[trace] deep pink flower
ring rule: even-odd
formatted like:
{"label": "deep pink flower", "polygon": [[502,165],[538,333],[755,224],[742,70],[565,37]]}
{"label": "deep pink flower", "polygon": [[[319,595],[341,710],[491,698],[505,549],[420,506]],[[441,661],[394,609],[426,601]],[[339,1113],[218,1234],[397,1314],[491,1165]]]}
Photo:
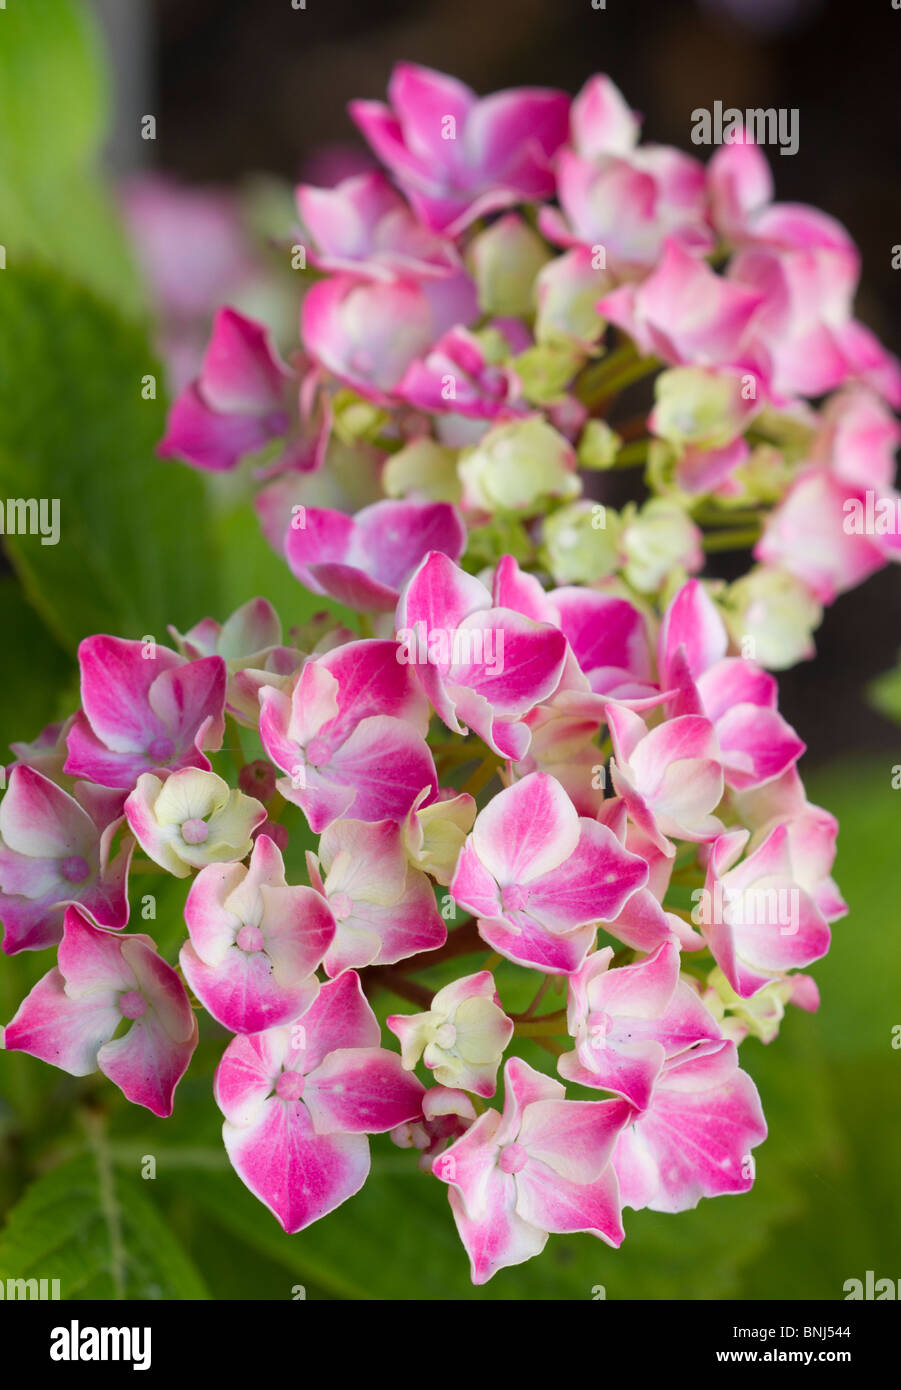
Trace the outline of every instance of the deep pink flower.
{"label": "deep pink flower", "polygon": [[7,791],[0,802],[0,913],[5,929],[2,948],[8,955],[24,949],[41,949],[59,942],[65,908],[75,902],[102,927],[120,929],[128,922],[127,874],[135,842],[127,834],[114,855],[113,842],[122,824],[122,794],[78,781],[71,796],[35,769],[23,764],[12,767]]}
{"label": "deep pink flower", "polygon": [[281,852],[270,838],[262,833],[255,841],[249,864],[212,864],[202,869],[192,884],[185,906],[185,919],[191,939],[182,946],[179,959],[187,983],[210,1014],[232,1032],[246,1034],[294,1021],[314,1002],[320,986],[314,973],[335,936],[335,922],[321,896],[309,887],[287,885]]}
{"label": "deep pink flower", "polygon": [[307,854],[310,882],[326,899],[336,924],[335,936],[325,953],[324,968],[329,976],[375,964],[387,964],[443,945],[448,933],[438,910],[429,877],[408,865],[401,826],[393,820],[371,824],[346,818],[334,821],[322,834],[316,855]]}
{"label": "deep pink flower", "polygon": [[530,739],[522,718],[556,689],[564,662],[567,642],[560,631],[494,604],[490,593],[479,580],[456,567],[447,556],[434,552],[425,557],[404,588],[394,618],[403,654],[400,658],[410,663],[434,708],[450,729],[461,733],[461,718],[498,753],[510,757],[523,757]]}
{"label": "deep pink flower", "polygon": [[[78,1077],[99,1070],[119,1087],[128,1099],[163,1117],[172,1114],[174,1090],[188,1066],[197,1042],[197,1024],[186,992],[176,972],[158,955],[155,943],[147,935],[106,932],[87,921],[75,907],[67,908],[57,965],[35,985],[4,1032],[5,1049],[25,1051]],[[126,1032],[114,1037],[124,1020],[131,1023]]]}
{"label": "deep pink flower", "polygon": [[227,667],[218,655],[191,662],[155,642],[130,641],[108,636],[92,636],[79,644],[82,707],[68,732],[65,771],[113,788],[132,789],[141,773],[157,770],[165,773],[186,767],[211,768],[204,751],[222,747]]}
{"label": "deep pink flower", "polygon": [[466,530],[456,509],[448,503],[382,500],[352,515],[324,508],[305,508],[303,527],[288,526],[285,539],[285,554],[293,574],[312,592],[329,596],[362,612],[393,612],[403,584],[429,551],[439,551],[457,562],[466,547]]}
{"label": "deep pink flower", "polygon": [[313,830],[321,833],[334,819],[350,814],[360,821],[403,820],[425,786],[438,793],[434,765],[424,737],[428,723],[428,706],[408,667],[397,659],[398,645],[389,641],[371,640],[352,642],[306,662],[290,694],[267,685],[260,693],[260,734],[266,754],[288,776],[278,784],[283,795],[303,809]]}
{"label": "deep pink flower", "polygon": [[578,969],[595,942],[598,924],[615,918],[631,894],[648,882],[646,862],[626,851],[608,827],[578,814],[560,784],[545,773],[533,773],[496,795],[480,813],[462,851],[450,889],[456,901],[478,916],[480,934],[499,954],[554,975]]}
{"label": "deep pink flower", "polygon": [[479,100],[470,88],[451,77],[417,65],[402,63],[395,65],[389,85],[390,106],[374,101],[353,101],[349,112],[378,156],[391,169],[426,224],[454,236],[479,217],[519,202],[547,198],[555,190],[550,160],[566,137],[570,100],[564,93],[540,88],[509,89]]}
{"label": "deep pink flower", "polygon": [[302,185],[297,188],[297,204],[303,224],[314,240],[309,261],[322,270],[380,280],[399,278],[421,279],[446,276],[461,266],[454,244],[423,226],[383,172],[374,170],[358,174],[326,189]]}
{"label": "deep pink flower", "polygon": [[616,1248],[623,1240],[620,1197],[610,1159],[618,1137],[632,1110],[622,1101],[566,1101],[562,1084],[537,1072],[518,1058],[511,1058],[505,1066],[505,1099],[503,1115],[492,1109],[482,1114],[459,1139],[433,1161],[433,1173],[450,1186],[449,1198],[457,1229],[470,1258],[473,1283],[484,1284],[501,1268],[519,1264],[543,1251],[549,1233],[589,1232]]}
{"label": "deep pink flower", "polygon": [[[264,326],[228,307],[217,312],[199,377],[178,396],[170,410],[166,434],[157,449],[161,458],[177,457],[197,467],[213,471],[227,471],[235,467],[244,455],[259,450],[273,439],[289,436],[298,418],[299,382],[294,372],[281,360]],[[285,461],[295,461],[296,446],[286,449]]]}
{"label": "deep pink flower", "polygon": [[367,1134],[384,1132],[421,1115],[423,1085],[402,1068],[400,1057],[381,1048],[379,1024],[364,997],[356,973],[348,972],[321,988],[318,998],[298,1023],[234,1039],[227,1048],[217,1070],[214,1086],[216,1100],[224,1115],[223,1135],[229,1158],[245,1185],[271,1210],[286,1231],[297,1232],[339,1206],[361,1188],[371,1167]]}
{"label": "deep pink flower", "polygon": [[609,946],[590,955],[568,982],[567,1028],[575,1042],[575,1050],[560,1057],[558,1064],[560,1075],[571,1082],[620,1094],[638,1109],[647,1109],[655,1082],[666,1062],[703,1041],[720,1040],[720,1028],[693,989],[679,977],[680,955],[678,945],[669,941],[636,964],[609,970],[614,952]]}
{"label": "deep pink flower", "polygon": [[656,1082],[648,1109],[633,1112],[618,1140],[613,1157],[624,1207],[676,1213],[695,1208],[701,1197],[750,1191],[754,1180],[752,1149],[766,1138],[767,1130],[754,1081],[739,1068],[736,1045],[730,1041],[707,1043],[668,1060]]}

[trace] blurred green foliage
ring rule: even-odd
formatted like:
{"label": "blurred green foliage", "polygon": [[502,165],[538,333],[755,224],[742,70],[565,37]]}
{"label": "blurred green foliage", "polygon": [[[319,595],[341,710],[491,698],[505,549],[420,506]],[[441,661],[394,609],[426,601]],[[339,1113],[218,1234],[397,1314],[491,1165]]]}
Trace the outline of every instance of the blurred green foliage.
{"label": "blurred green foliage", "polygon": [[[64,1297],[283,1298],[378,1299],[592,1299],[601,1285],[609,1298],[841,1298],[843,1282],[868,1270],[896,1278],[901,1226],[894,1179],[901,1129],[897,1098],[901,1051],[892,1048],[892,1027],[901,1021],[901,921],[891,768],[887,761],[834,768],[811,779],[810,793],[842,820],[837,876],[852,908],[828,958],[814,969],[824,997],[818,1016],[791,1009],[776,1043],[746,1042],[741,1058],[760,1088],[771,1136],[757,1153],[757,1184],[747,1197],[718,1199],[680,1216],[626,1213],[627,1242],[617,1253],[588,1237],[552,1238],[544,1256],[473,1290],[442,1186],[418,1171],[414,1154],[395,1149],[385,1137],[373,1141],[373,1174],[363,1192],[307,1232],[289,1238],[230,1172],[210,1083],[227,1035],[208,1017],[171,1121],[129,1105],[102,1077],[76,1080],[20,1053],[0,1055],[0,1276],[61,1277]],[[303,621],[314,606],[262,540],[239,480],[216,485],[153,457],[165,403],[141,397],[142,377],[160,372],[135,314],[141,300],[95,160],[107,105],[104,68],[83,7],[68,0],[30,0],[5,12],[0,50],[0,204],[4,209],[9,264],[0,278],[0,496],[59,496],[63,537],[58,547],[42,547],[38,537],[5,538],[13,573],[0,577],[0,620],[5,652],[0,694],[0,745],[33,735],[77,702],[74,646],[91,630],[162,637],[169,621],[183,627],[208,614],[220,617],[257,592],[272,598],[288,624]],[[183,883],[156,879],[157,921],[141,923],[171,960],[182,937]],[[0,1016],[5,1022],[52,958],[46,951],[0,962]],[[408,1006],[385,995],[379,1013]]]}

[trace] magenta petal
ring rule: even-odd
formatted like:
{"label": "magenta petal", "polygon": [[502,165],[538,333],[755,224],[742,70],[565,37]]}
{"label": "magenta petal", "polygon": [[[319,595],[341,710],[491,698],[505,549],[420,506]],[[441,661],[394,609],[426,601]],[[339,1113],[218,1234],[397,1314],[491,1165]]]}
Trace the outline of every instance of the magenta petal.
{"label": "magenta petal", "polygon": [[72,999],[66,994],[64,977],[58,968],[53,968],[32,989],[5,1030],[4,1045],[7,1050],[26,1052],[76,1076],[87,1075],[97,1069],[98,1050],[113,1033],[120,1019],[116,991],[111,988],[95,991],[89,1000]]}
{"label": "magenta petal", "polygon": [[366,1048],[340,1048],[331,1052],[314,1071],[307,1074],[304,1098],[317,1134],[346,1133],[382,1133],[420,1115],[424,1088],[419,1080],[403,1067],[400,1056],[379,1047]]}
{"label": "magenta petal", "polygon": [[362,1135],[318,1136],[313,1131],[309,1115],[302,1102],[285,1102],[274,1096],[263,1104],[254,1122],[241,1129],[225,1121],[222,1134],[230,1160],[241,1180],[273,1213],[287,1232],[297,1232],[324,1216],[359,1191],[368,1176],[370,1161],[368,1139]]}
{"label": "magenta petal", "polygon": [[626,1236],[622,1222],[620,1193],[615,1171],[611,1165],[593,1182],[579,1183],[564,1178],[540,1162],[530,1162],[517,1177],[517,1193],[516,1212],[528,1223],[548,1232],[563,1233],[586,1231],[598,1236],[611,1246],[618,1247]]}
{"label": "magenta petal", "polygon": [[156,1013],[149,1013],[133,1023],[125,1035],[102,1046],[97,1055],[99,1069],[119,1087],[131,1102],[144,1106],[160,1117],[171,1116],[175,1088],[186,1070],[198,1040],[196,1019],[193,1024],[193,1033],[185,1042],[173,1039]]}

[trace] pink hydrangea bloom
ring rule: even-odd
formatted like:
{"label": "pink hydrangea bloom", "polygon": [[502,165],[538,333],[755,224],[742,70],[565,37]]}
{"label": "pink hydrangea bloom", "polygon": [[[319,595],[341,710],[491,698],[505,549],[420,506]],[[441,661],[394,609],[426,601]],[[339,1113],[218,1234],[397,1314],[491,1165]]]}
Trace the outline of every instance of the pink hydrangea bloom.
{"label": "pink hydrangea bloom", "polygon": [[326,898],[336,925],[334,937],[324,954],[324,967],[328,976],[374,964],[386,964],[442,946],[448,935],[427,876],[408,864],[399,823],[389,820],[372,823],[342,818],[331,823],[322,834],[316,855],[308,854],[308,869],[312,886]]}
{"label": "pink hydrangea bloom", "polygon": [[232,1039],[219,1065],[214,1084],[216,1100],[224,1115],[223,1136],[229,1157],[243,1183],[271,1210],[286,1231],[298,1232],[354,1195],[364,1184],[370,1165],[368,1134],[385,1132],[420,1116],[423,1085],[402,1068],[400,1057],[381,1048],[379,1025],[362,992],[357,974],[348,972],[321,988],[317,999],[298,1023]]}
{"label": "pink hydrangea bloom", "polygon": [[347,813],[362,821],[403,820],[424,787],[437,791],[433,759],[424,738],[428,720],[427,705],[408,668],[398,660],[396,642],[369,640],[350,643],[305,664],[290,693],[264,686],[260,698],[260,734],[266,754],[288,776],[278,784],[285,798],[301,806],[316,833]]}
{"label": "pink hydrangea bloom", "polygon": [[454,412],[472,419],[498,420],[527,413],[530,407],[522,400],[520,379],[512,368],[490,362],[479,340],[465,328],[455,327],[443,335],[422,358],[409,365],[397,389],[399,395],[412,406],[431,413]]}
{"label": "pink hydrangea bloom", "polygon": [[613,950],[609,946],[592,954],[568,980],[567,1028],[575,1042],[575,1050],[560,1057],[557,1068],[565,1080],[598,1089],[616,1092],[641,1111],[648,1107],[655,1082],[667,1061],[700,1043],[720,1039],[720,1029],[691,986],[679,978],[680,953],[676,943],[664,943],[638,963],[610,971]]}
{"label": "pink hydrangea bloom", "polygon": [[166,435],[157,448],[161,458],[178,457],[204,470],[231,471],[246,454],[257,451],[272,440],[287,436],[297,420],[299,383],[294,373],[280,358],[265,326],[229,308],[222,308],[215,315],[212,334],[199,375],[177,398],[170,409]]}
{"label": "pink hydrangea bloom", "polygon": [[190,940],[181,947],[179,959],[187,984],[211,1015],[232,1032],[246,1034],[289,1023],[300,1017],[316,998],[320,985],[314,973],[335,936],[335,923],[327,906],[313,888],[287,885],[282,854],[269,836],[260,834],[254,844],[248,868],[239,863],[215,864],[203,868],[193,883],[184,909]]}
{"label": "pink hydrangea bloom", "polygon": [[[197,1024],[187,994],[175,971],[158,955],[155,944],[147,935],[114,933],[95,927],[74,907],[67,908],[57,965],[37,982],[3,1033],[5,1049],[25,1051],[78,1077],[100,1070],[132,1101],[163,1117],[172,1114],[174,1089],[187,1068],[197,1042]],[[126,1031],[114,1037],[124,1020],[130,1024]]]}
{"label": "pink hydrangea bloom", "polygon": [[676,853],[672,840],[711,841],[722,829],[722,824],[713,813],[722,798],[724,783],[721,756],[712,722],[699,714],[675,717],[649,730],[640,715],[620,705],[610,705],[607,715],[614,754],[611,766],[614,788],[623,800],[632,819],[664,853],[671,857]]}
{"label": "pink hydrangea bloom", "polygon": [[752,356],[747,344],[748,327],[764,300],[764,291],[720,276],[670,238],[657,266],[642,283],[622,285],[599,301],[598,312],[628,333],[645,353],[653,353],[674,364],[746,367],[749,371],[764,364]]}
{"label": "pink hydrangea bloom", "polygon": [[224,733],[226,667],[218,655],[188,662],[169,649],[154,642],[127,641],[109,635],[86,638],[79,646],[82,708],[76,716],[67,736],[66,773],[115,788],[132,789],[142,773],[154,771],[170,772],[187,767],[210,769],[204,750],[219,749]]}
{"label": "pink hydrangea bloom", "polygon": [[319,364],[368,399],[390,405],[410,364],[427,352],[438,338],[455,324],[469,324],[479,317],[474,284],[462,271],[444,279],[417,282],[411,279],[366,282],[350,275],[337,275],[316,283],[305,296],[301,312],[301,330],[306,349]]}
{"label": "pink hydrangea bloom", "polygon": [[312,592],[327,595],[360,611],[387,612],[395,610],[402,584],[430,551],[441,552],[456,562],[466,546],[466,530],[456,509],[448,503],[383,500],[361,510],[354,516],[324,508],[305,508],[303,527],[289,526],[285,538],[285,554],[293,574]]}
{"label": "pink hydrangea bloom", "polygon": [[738,862],[750,835],[742,828],[720,836],[711,847],[705,888],[696,894],[695,916],[714,956],[733,989],[745,999],[791,968],[807,966],[827,953],[830,942],[830,929],[814,899],[796,880],[787,828],[779,824],[746,858]]}
{"label": "pink hydrangea bloom", "polygon": [[314,242],[309,261],[322,270],[334,273],[348,273],[375,280],[441,278],[460,268],[460,260],[452,241],[426,229],[383,172],[374,170],[354,175],[331,188],[297,187],[297,202],[302,222]]}
{"label": "pink hydrangea bloom", "polygon": [[8,955],[24,949],[41,949],[60,941],[65,907],[76,902],[100,926],[119,929],[126,925],[129,914],[127,874],[135,842],[126,834],[117,850],[113,843],[122,823],[122,794],[77,781],[72,796],[34,768],[23,764],[12,767],[7,791],[0,802],[0,917],[4,926],[3,949]]}
{"label": "pink hydrangea bloom", "polygon": [[396,64],[389,85],[390,107],[376,101],[353,101],[350,113],[376,153],[403,186],[415,208],[427,225],[453,236],[477,218],[517,202],[548,197],[555,187],[550,161],[566,137],[570,101],[565,94],[547,89],[525,88],[501,92],[479,100],[470,88],[453,78],[411,63]]}
{"label": "pink hydrangea bloom", "polygon": [[749,1191],[755,1178],[752,1150],[766,1138],[767,1131],[756,1087],[750,1077],[738,1067],[736,1045],[730,1041],[705,1043],[668,1061],[656,1082],[648,1109],[632,1111],[614,1149],[613,1163],[625,1207],[676,1213],[694,1208],[701,1197]]}
{"label": "pink hydrangea bloom", "polygon": [[718,743],[725,781],[732,788],[745,789],[781,776],[804,753],[805,745],[777,711],[778,690],[775,678],[748,659],[726,656],[728,637],[724,623],[701,582],[692,579],[679,591],[665,613],[660,631],[658,658],[662,686],[679,689],[672,703],[673,713],[704,716],[712,722]]}
{"label": "pink hydrangea bloom", "polygon": [[632,1109],[622,1101],[585,1102],[564,1100],[564,1086],[513,1057],[505,1064],[505,1098],[503,1114],[488,1109],[432,1164],[435,1175],[448,1184],[451,1210],[470,1259],[473,1283],[484,1284],[501,1268],[521,1263],[543,1251],[549,1233],[589,1232],[615,1247],[624,1240],[619,1191],[611,1160],[617,1138]]}
{"label": "pink hydrangea bloom", "polygon": [[425,557],[404,588],[398,604],[395,622],[405,655],[437,713],[452,731],[461,732],[461,718],[497,752],[510,757],[522,757],[528,746],[528,731],[521,719],[553,692],[560,678],[567,644],[561,632],[494,604],[490,593],[480,581],[457,568],[449,558],[435,551]]}
{"label": "pink hydrangea bloom", "polygon": [[496,951],[514,961],[536,966],[553,975],[577,970],[594,944],[598,923],[615,918],[631,894],[647,882],[648,870],[645,861],[627,852],[606,825],[579,816],[560,784],[547,774],[533,773],[498,794],[479,814],[461,854],[450,890],[456,901],[478,916],[480,934]]}

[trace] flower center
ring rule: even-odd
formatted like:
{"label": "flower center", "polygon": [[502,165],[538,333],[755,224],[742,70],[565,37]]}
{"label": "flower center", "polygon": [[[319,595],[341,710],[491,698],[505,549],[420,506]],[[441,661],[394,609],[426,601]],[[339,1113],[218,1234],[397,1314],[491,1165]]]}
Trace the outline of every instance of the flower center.
{"label": "flower center", "polygon": [[146,756],[152,762],[159,764],[168,763],[175,751],[175,744],[169,737],[162,735],[153,740],[146,749]]}
{"label": "flower center", "polygon": [[206,822],[200,818],[191,818],[183,822],[181,829],[182,838],[186,844],[193,845],[203,844],[208,840],[209,828]]}
{"label": "flower center", "polygon": [[452,1048],[456,1041],[457,1031],[454,1025],[447,1021],[439,1026],[435,1032],[434,1039],[435,1045],[444,1050],[448,1050]]}
{"label": "flower center", "polygon": [[120,1011],[123,1017],[132,1020],[141,1018],[147,1011],[147,1002],[138,990],[130,990],[121,995],[119,1001]]}
{"label": "flower center", "polygon": [[260,927],[248,924],[244,924],[237,934],[236,943],[241,950],[250,953],[262,951],[264,944],[264,938]]}
{"label": "flower center", "polygon": [[82,856],[75,855],[65,858],[60,865],[60,872],[66,881],[74,884],[83,883],[90,875],[91,870],[89,863]]}
{"label": "flower center", "polygon": [[314,767],[324,765],[329,761],[330,749],[328,741],[322,737],[315,737],[306,745],[305,752],[307,762]]}
{"label": "flower center", "polygon": [[587,1022],[589,1043],[594,1048],[601,1050],[606,1046],[608,1037],[612,1026],[612,1019],[608,1013],[601,1011],[593,1011],[589,1014]]}
{"label": "flower center", "polygon": [[342,891],[338,891],[329,897],[329,905],[336,921],[343,921],[350,916],[353,910],[353,901],[348,893]]}
{"label": "flower center", "polygon": [[278,1096],[282,1099],[288,1101],[296,1101],[302,1096],[304,1088],[304,1078],[302,1074],[292,1071],[284,1071],[277,1079],[275,1089]]}
{"label": "flower center", "polygon": [[527,1150],[521,1145],[515,1142],[505,1146],[501,1149],[498,1161],[498,1165],[503,1172],[510,1174],[518,1173],[526,1165],[528,1158]]}
{"label": "flower center", "polygon": [[529,900],[530,892],[528,888],[517,884],[503,886],[501,895],[503,911],[513,912],[525,909]]}

